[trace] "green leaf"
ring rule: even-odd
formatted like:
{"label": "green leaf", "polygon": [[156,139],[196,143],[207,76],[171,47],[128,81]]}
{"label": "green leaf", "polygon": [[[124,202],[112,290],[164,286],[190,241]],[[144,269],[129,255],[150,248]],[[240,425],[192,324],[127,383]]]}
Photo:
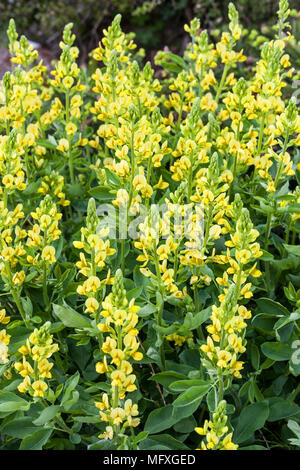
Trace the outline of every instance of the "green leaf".
{"label": "green leaf", "polygon": [[296,321],[300,318],[300,314],[297,312],[293,312],[287,317],[282,317],[275,323],[274,328],[276,330],[278,330],[288,324],[292,322]]}
{"label": "green leaf", "polygon": [[70,441],[75,444],[79,444],[81,442],[81,438],[80,434],[76,433],[72,434],[70,436]]}
{"label": "green leaf", "polygon": [[[210,412],[214,412],[216,408],[218,403],[217,404],[217,399],[215,391],[215,390],[214,386],[208,393],[206,399],[207,405]],[[242,388],[241,386],[241,388],[240,391]]]}
{"label": "green leaf", "polygon": [[259,445],[251,445],[253,446],[239,447],[238,450],[266,450],[267,450],[267,448],[263,446]]}
{"label": "green leaf", "polygon": [[158,433],[173,426],[178,420],[172,416],[172,409],[173,409],[172,405],[167,405],[167,406],[151,411],[145,423],[144,430],[149,432],[149,434],[153,434]]}
{"label": "green leaf", "polygon": [[187,64],[186,63],[183,58],[171,52],[163,52],[163,55],[164,59],[168,60],[176,64],[183,69],[187,70],[188,68]]}
{"label": "green leaf", "polygon": [[170,404],[164,407],[153,410],[149,415],[144,426],[144,430],[149,432],[149,434],[155,434],[160,432],[166,429],[170,429],[174,425],[185,418],[191,417],[198,407],[201,400],[200,398],[197,402],[190,403],[186,406],[175,408]]}
{"label": "green leaf", "polygon": [[29,297],[27,295],[26,299],[25,297],[21,297],[21,302],[26,315],[29,319],[32,315],[33,309],[33,307],[32,303]]}
{"label": "green leaf", "polygon": [[267,400],[269,404],[269,414],[268,421],[272,422],[291,417],[299,413],[300,411],[300,407],[296,404],[281,397],[272,397]]}
{"label": "green leaf", "polygon": [[300,256],[300,245],[293,245],[283,244],[284,248],[290,253],[297,256]]}
{"label": "green leaf", "polygon": [[209,307],[195,314],[189,312],[186,314],[184,322],[182,326],[179,330],[179,335],[182,329],[183,332],[187,330],[189,331],[195,329],[199,326],[201,325],[210,317],[211,313],[211,307]]}
{"label": "green leaf", "polygon": [[145,431],[143,431],[139,433],[134,439],[134,443],[138,443],[142,441],[148,437],[149,433],[150,432]]}
{"label": "green leaf", "polygon": [[258,314],[253,318],[252,323],[252,325],[259,330],[260,330],[265,334],[276,336],[274,334],[274,325],[276,321],[276,316],[275,318],[273,314],[260,313],[262,314]]}
{"label": "green leaf", "polygon": [[179,407],[173,407],[172,415],[175,421],[175,418],[177,423],[187,417],[191,417],[196,410],[197,410],[202,399],[203,398],[199,398],[198,400],[185,406]]}
{"label": "green leaf", "polygon": [[66,185],[66,192],[68,197],[76,199],[77,198],[79,198],[83,196],[83,190],[82,186],[78,183],[74,183],[76,184],[70,184]]}
{"label": "green leaf", "polygon": [[25,438],[22,441],[19,449],[22,450],[42,450],[44,445],[46,444],[49,439],[51,435],[53,430],[51,429],[46,428],[46,429],[39,430],[33,433],[32,435]]}
{"label": "green leaf", "polygon": [[181,326],[179,323],[180,322],[174,322],[173,324],[167,327],[163,327],[154,323],[153,326],[153,328],[163,336],[171,335],[172,334],[176,332],[179,332],[179,330]]}
{"label": "green leaf", "polygon": [[137,299],[140,295],[143,289],[142,285],[131,290],[127,291],[127,299],[130,301],[132,298]]}
{"label": "green leaf", "polygon": [[144,440],[140,445],[140,449],[145,450],[190,450],[187,446],[170,435],[168,434],[163,434],[159,435],[152,436]]}
{"label": "green leaf", "polygon": [[168,62],[164,60],[165,61],[161,61],[160,64],[163,68],[170,72],[173,72],[177,74],[181,72],[181,67],[171,62]]}
{"label": "green leaf", "polygon": [[109,192],[109,188],[106,186],[98,186],[91,189],[90,188],[89,194],[99,201],[101,202],[106,201],[112,201],[115,197],[114,195]]}
{"label": "green leaf", "polygon": [[26,400],[11,392],[4,391],[0,391],[0,412],[9,413],[7,414],[17,411],[21,410],[25,411],[29,410],[30,406],[30,403],[26,401]]}
{"label": "green leaf", "polygon": [[292,351],[289,345],[279,342],[266,342],[261,345],[261,349],[265,356],[273,360],[278,361],[282,361],[289,360],[291,356],[292,352]]}
{"label": "green leaf", "polygon": [[151,315],[157,312],[157,308],[155,305],[148,303],[148,304],[140,308],[140,309],[138,312],[138,316],[141,317],[146,317]]}
{"label": "green leaf", "polygon": [[211,387],[211,384],[204,384],[206,385],[194,386],[193,386],[187,390],[176,399],[173,404],[174,407],[182,407],[192,403],[199,400],[204,396],[207,394]]}
{"label": "green leaf", "polygon": [[261,298],[256,300],[260,312],[277,316],[281,316],[283,315],[285,316],[290,314],[290,312],[282,305],[280,303],[270,299],[266,298]]}
{"label": "green leaf", "polygon": [[274,256],[270,253],[264,250],[260,250],[263,252],[262,257],[261,255],[259,259],[265,261],[270,261],[274,259]]}
{"label": "green leaf", "polygon": [[74,374],[74,375],[68,378],[64,385],[64,394],[61,401],[61,406],[63,406],[65,410],[69,410],[73,405],[73,404],[77,402],[79,398],[79,394],[75,389],[79,381],[80,375],[78,371]]}
{"label": "green leaf", "polygon": [[97,416],[77,416],[73,418],[75,420],[73,421],[84,423],[99,423],[99,417]]}
{"label": "green leaf", "polygon": [[251,343],[250,346],[250,355],[251,363],[255,371],[259,369],[260,359],[260,355],[258,347],[253,343]]}
{"label": "green leaf", "polygon": [[55,314],[62,322],[65,326],[73,328],[88,328],[92,327],[90,322],[87,318],[80,314],[70,307],[66,305],[65,306],[61,306],[56,304],[53,304],[53,309]]}
{"label": "green leaf", "polygon": [[295,434],[297,438],[290,438],[289,441],[292,444],[296,446],[300,447],[300,426],[297,422],[293,420],[289,420],[287,424],[288,428]]}
{"label": "green leaf", "polygon": [[173,382],[177,380],[186,379],[186,376],[177,372],[173,371],[168,371],[164,372],[161,372],[154,375],[147,380],[155,381],[164,386],[165,387],[169,387],[169,385]]}
{"label": "green leaf", "polygon": [[190,417],[187,417],[175,424],[174,427],[175,432],[184,433],[182,434],[193,432],[196,426],[197,426],[197,422],[193,416],[188,416]]}
{"label": "green leaf", "polygon": [[209,385],[208,382],[198,379],[190,379],[186,380],[182,380],[176,381],[170,384],[169,388],[173,391],[178,392],[184,391],[192,387],[197,386],[202,386]]}
{"label": "green leaf", "polygon": [[106,174],[108,183],[120,187],[122,186],[122,184],[118,176],[110,170],[107,168],[104,169]]}
{"label": "green leaf", "polygon": [[87,447],[88,450],[116,450],[116,447],[111,440],[107,440],[103,439],[92,444]]}
{"label": "green leaf", "polygon": [[233,442],[240,443],[244,442],[251,437],[256,430],[261,429],[264,425],[267,419],[269,414],[269,410],[268,403],[264,402],[249,404],[247,407],[243,409],[238,419],[237,425],[234,432],[233,438]]}
{"label": "green leaf", "polygon": [[5,424],[1,429],[1,433],[8,435],[12,437],[20,439],[24,439],[26,437],[31,435],[38,430],[36,426],[33,425],[32,419],[31,417],[27,417],[15,418],[14,416],[13,420]]}
{"label": "green leaf", "polygon": [[56,405],[51,405],[44,409],[43,409],[38,418],[33,421],[33,422],[35,425],[42,426],[48,422],[55,417],[58,412],[60,408],[60,406]]}

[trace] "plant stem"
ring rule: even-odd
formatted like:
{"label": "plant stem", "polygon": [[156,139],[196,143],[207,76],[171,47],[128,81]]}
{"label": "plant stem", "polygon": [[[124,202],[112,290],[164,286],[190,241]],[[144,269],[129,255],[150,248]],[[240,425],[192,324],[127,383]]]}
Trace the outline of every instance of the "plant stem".
{"label": "plant stem", "polygon": [[29,328],[29,326],[23,306],[20,300],[20,297],[15,288],[14,284],[12,280],[12,275],[9,264],[7,261],[5,264],[9,280],[10,290],[11,288],[11,293],[16,304],[23,321],[26,327]]}
{"label": "plant stem", "polygon": [[121,269],[124,277],[125,275],[125,239],[123,239],[125,238],[121,239]]}
{"label": "plant stem", "polygon": [[43,296],[46,307],[46,311],[50,310],[49,309],[50,303],[47,290],[47,263],[48,262],[44,261],[43,268]]}
{"label": "plant stem", "polygon": [[[162,326],[163,313],[164,301],[164,289],[162,280],[159,266],[159,262],[156,251],[156,249],[154,246],[153,250],[153,254],[155,265],[157,278],[159,286],[159,291],[161,295],[162,299],[162,301],[158,308],[157,318],[157,322],[158,326]],[[159,338],[162,342],[160,346],[160,353],[162,368],[162,370],[165,370],[166,366],[165,361],[164,342],[164,338],[160,332],[158,332],[158,336]]]}
{"label": "plant stem", "polygon": [[7,207],[8,194],[8,190],[6,187],[4,190],[3,197],[4,209],[8,208]]}
{"label": "plant stem", "polygon": [[224,84],[229,67],[229,63],[226,63],[225,67],[224,67],[221,79],[217,92],[215,100],[216,104],[218,104],[221,93],[223,89]]}
{"label": "plant stem", "polygon": [[[267,217],[266,230],[265,234],[264,249],[266,251],[268,250],[270,231],[271,231],[272,213],[269,213]],[[274,183],[274,191],[272,194],[272,202],[274,205],[274,193],[276,190],[284,165],[283,161],[283,157],[280,161],[275,178]],[[269,262],[265,260],[265,267],[266,281],[268,295],[270,292],[270,275]],[[289,131],[288,133],[288,129],[286,132],[282,153],[284,155],[286,151],[288,143]],[[287,235],[288,237],[288,232]]]}

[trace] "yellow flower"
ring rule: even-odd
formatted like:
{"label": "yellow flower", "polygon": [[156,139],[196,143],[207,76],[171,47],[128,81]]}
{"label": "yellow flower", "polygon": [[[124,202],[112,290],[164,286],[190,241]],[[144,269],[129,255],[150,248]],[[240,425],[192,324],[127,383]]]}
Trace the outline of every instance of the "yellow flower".
{"label": "yellow flower", "polygon": [[47,378],[51,378],[52,376],[51,372],[50,371],[52,368],[54,364],[49,362],[47,359],[42,359],[38,364],[38,368],[40,372],[40,377]]}
{"label": "yellow flower", "polygon": [[116,386],[121,387],[125,380],[125,376],[124,372],[120,371],[121,370],[116,370],[111,373],[112,382],[112,386],[114,387]]}
{"label": "yellow flower", "polygon": [[113,421],[113,424],[117,425],[122,423],[125,417],[125,412],[122,408],[118,407],[113,409],[112,408],[110,416]]}
{"label": "yellow flower", "polygon": [[8,316],[6,316],[6,311],[7,310],[4,309],[0,310],[0,323],[4,324],[4,325],[9,323],[10,319],[10,317]]}
{"label": "yellow flower", "polygon": [[9,335],[7,334],[5,329],[2,329],[0,332],[0,341],[2,342],[6,345],[8,345],[9,344],[11,335]]}
{"label": "yellow flower", "polygon": [[12,279],[13,283],[19,286],[24,282],[25,278],[25,273],[23,270],[14,274],[13,278]]}
{"label": "yellow flower", "polygon": [[0,360],[2,364],[4,364],[8,362],[8,348],[6,344],[2,341],[0,341]]}
{"label": "yellow flower", "polygon": [[99,278],[95,276],[92,276],[85,281],[86,291],[89,292],[97,292],[97,291],[100,287],[100,280]]}
{"label": "yellow flower", "polygon": [[77,129],[76,125],[74,123],[70,122],[66,125],[65,129],[66,131],[67,136],[68,135],[73,136],[75,133]]}
{"label": "yellow flower", "polygon": [[58,149],[56,150],[59,150],[63,152],[67,152],[69,149],[69,143],[67,139],[63,138],[59,140],[59,144],[56,148]]}
{"label": "yellow flower", "polygon": [[13,187],[14,183],[14,177],[12,175],[8,174],[6,175],[2,178],[2,182],[5,187],[5,188],[9,189]]}
{"label": "yellow flower", "polygon": [[33,373],[33,369],[29,362],[25,360],[24,356],[23,358],[23,362],[15,363],[14,366],[15,368],[22,377],[25,377]]}
{"label": "yellow flower", "polygon": [[99,305],[98,301],[94,298],[93,297],[89,297],[85,302],[86,309],[85,310],[86,313],[93,313],[98,310],[99,306]]}
{"label": "yellow flower", "polygon": [[223,445],[224,450],[234,450],[238,449],[238,445],[233,443],[231,440],[232,438],[232,433],[230,433],[224,438],[222,442],[222,447]]}
{"label": "yellow flower", "polygon": [[133,404],[131,399],[127,399],[125,402],[124,407],[125,414],[128,416],[137,416],[138,414],[138,406],[135,404]]}
{"label": "yellow flower", "polygon": [[103,433],[98,436],[100,439],[111,440],[112,440],[114,435],[113,428],[111,426],[107,426],[105,429],[104,433]]}
{"label": "yellow flower", "polygon": [[42,254],[41,256],[43,260],[48,262],[51,264],[55,262],[56,261],[55,254],[55,248],[52,246],[47,246],[42,250]]}
{"label": "yellow flower", "polygon": [[219,350],[217,354],[218,358],[217,366],[223,368],[227,367],[227,364],[230,359],[231,359],[231,355],[228,351],[222,350],[220,352]]}
{"label": "yellow flower", "polygon": [[44,392],[48,389],[48,385],[43,381],[42,380],[38,380],[32,383],[32,387],[34,391],[33,396],[36,397],[42,397],[44,396]]}
{"label": "yellow flower", "polygon": [[97,362],[96,365],[96,369],[97,373],[102,374],[106,373],[108,370],[108,368],[106,360],[106,356],[104,356],[104,360],[103,364],[102,362]]}
{"label": "yellow flower", "polygon": [[20,393],[26,393],[28,389],[31,385],[31,380],[29,376],[26,376],[21,384],[17,385],[19,386],[17,387]]}
{"label": "yellow flower", "polygon": [[62,82],[63,84],[66,89],[70,89],[72,86],[74,82],[74,79],[72,77],[68,76],[66,77],[62,80]]}

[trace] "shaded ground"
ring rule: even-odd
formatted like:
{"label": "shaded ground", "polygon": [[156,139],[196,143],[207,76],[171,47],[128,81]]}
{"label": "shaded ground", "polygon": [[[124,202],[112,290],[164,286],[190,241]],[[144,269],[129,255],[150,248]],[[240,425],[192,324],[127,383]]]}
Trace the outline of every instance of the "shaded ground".
{"label": "shaded ground", "polygon": [[0,48],[0,78],[2,78],[2,77],[7,70],[10,70],[10,64],[9,53],[7,49],[5,48]]}
{"label": "shaded ground", "polygon": [[[10,57],[10,56],[9,52],[7,48],[0,48],[0,79],[2,78],[6,71],[7,71],[11,70]],[[36,43],[34,43],[34,46],[38,48],[37,49],[39,53],[39,58],[43,60],[43,64],[48,67],[50,66],[51,62],[55,57],[55,55],[50,49],[43,47]]]}

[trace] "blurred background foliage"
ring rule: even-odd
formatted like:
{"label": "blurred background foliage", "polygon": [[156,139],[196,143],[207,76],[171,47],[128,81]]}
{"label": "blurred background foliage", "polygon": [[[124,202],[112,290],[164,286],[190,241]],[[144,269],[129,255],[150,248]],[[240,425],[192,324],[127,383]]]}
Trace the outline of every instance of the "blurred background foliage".
{"label": "blurred background foliage", "polygon": [[[222,29],[226,29],[229,0],[101,0],[0,0],[0,47],[5,47],[7,25],[10,18],[14,17],[19,34],[25,34],[31,41],[38,42],[43,47],[47,48],[55,55],[58,50],[58,45],[62,29],[65,24],[70,22],[74,23],[74,31],[77,36],[77,44],[80,48],[82,61],[86,62],[88,52],[96,46],[101,36],[101,31],[110,24],[115,14],[119,13],[123,14],[122,25],[125,32],[134,32],[139,46],[145,49],[148,58],[153,51],[167,47],[179,53],[184,49],[187,38],[182,26],[196,16],[200,18],[202,28],[208,29],[212,37]],[[273,24],[276,20],[277,1],[271,0],[235,0],[235,4],[239,12],[241,22],[248,31],[256,29],[255,40],[262,41],[261,33],[268,34],[268,24]],[[299,8],[299,0],[290,0],[290,8]],[[300,32],[300,19],[295,18],[294,22],[296,31]]]}

